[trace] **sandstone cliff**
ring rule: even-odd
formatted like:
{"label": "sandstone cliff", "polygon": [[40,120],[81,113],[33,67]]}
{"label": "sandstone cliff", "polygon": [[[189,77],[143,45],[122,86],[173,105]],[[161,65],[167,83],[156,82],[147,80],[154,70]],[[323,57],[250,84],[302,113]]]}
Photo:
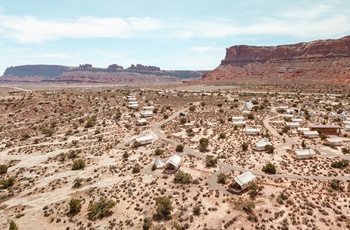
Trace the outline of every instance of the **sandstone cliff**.
{"label": "sandstone cliff", "polygon": [[275,82],[279,82],[310,83],[315,82],[345,84],[350,84],[350,35],[339,39],[331,40],[320,40],[289,45],[271,46],[254,46],[240,45],[227,48],[225,57],[217,68],[203,76],[202,80],[206,81],[229,80],[233,80],[239,82],[260,82],[264,83]]}

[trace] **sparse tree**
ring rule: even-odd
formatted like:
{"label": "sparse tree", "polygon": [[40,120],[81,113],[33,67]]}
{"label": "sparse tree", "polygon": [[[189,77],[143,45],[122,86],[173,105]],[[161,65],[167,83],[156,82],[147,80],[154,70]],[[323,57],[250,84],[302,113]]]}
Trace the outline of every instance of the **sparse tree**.
{"label": "sparse tree", "polygon": [[91,220],[95,220],[100,219],[107,216],[111,214],[111,210],[115,205],[116,204],[113,200],[101,199],[99,201],[92,203],[89,204],[88,209],[88,218]]}
{"label": "sparse tree", "polygon": [[155,198],[156,204],[156,215],[160,217],[166,218],[170,215],[172,210],[173,210],[172,203],[169,197],[163,196],[161,197],[157,197]]}
{"label": "sparse tree", "polygon": [[209,144],[209,140],[206,138],[201,138],[199,141],[199,151],[202,152],[206,152]]}
{"label": "sparse tree", "polygon": [[175,151],[178,152],[183,152],[184,148],[184,146],[180,144],[178,146],[177,144]]}
{"label": "sparse tree", "polygon": [[221,174],[218,174],[218,177],[217,182],[221,184],[226,184],[227,179],[227,175],[223,173],[219,173]]}

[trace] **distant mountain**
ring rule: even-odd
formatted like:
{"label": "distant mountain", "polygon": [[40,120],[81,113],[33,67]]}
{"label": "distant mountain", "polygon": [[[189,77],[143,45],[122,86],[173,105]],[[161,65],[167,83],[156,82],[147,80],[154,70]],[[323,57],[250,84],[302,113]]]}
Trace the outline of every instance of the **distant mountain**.
{"label": "distant mountain", "polygon": [[186,79],[190,79],[201,78],[208,71],[183,71],[171,70],[173,71],[162,70],[158,67],[154,66],[147,66],[139,64],[131,66],[125,69],[121,65],[113,64],[109,65],[108,68],[96,68],[89,64],[82,64],[77,67],[72,67],[56,65],[27,65],[11,67],[7,68],[1,78],[0,76],[0,82],[75,82],[98,83],[117,83],[140,82],[171,82]]}
{"label": "distant mountain", "polygon": [[269,83],[283,82],[304,83],[350,84],[350,36],[338,39],[320,40],[289,45],[271,46],[257,46],[237,45],[226,49],[226,55],[217,68],[204,75],[202,81],[227,81],[246,82]]}

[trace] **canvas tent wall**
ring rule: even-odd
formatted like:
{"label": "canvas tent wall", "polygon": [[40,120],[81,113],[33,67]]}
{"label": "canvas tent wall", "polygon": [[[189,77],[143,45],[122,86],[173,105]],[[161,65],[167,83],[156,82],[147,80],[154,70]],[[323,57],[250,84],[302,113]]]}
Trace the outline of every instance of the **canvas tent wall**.
{"label": "canvas tent wall", "polygon": [[299,159],[306,159],[314,157],[316,154],[314,150],[312,149],[304,149],[300,150],[295,150],[294,154],[294,158]]}
{"label": "canvas tent wall", "polygon": [[154,163],[155,164],[157,169],[159,168],[163,168],[165,165],[165,163],[163,162],[158,158],[157,157]]}
{"label": "canvas tent wall", "polygon": [[264,151],[266,146],[268,145],[272,145],[267,138],[264,138],[262,139],[258,142],[255,144],[254,149],[258,151]]}
{"label": "canvas tent wall", "polygon": [[256,135],[260,133],[262,131],[258,128],[256,128],[246,127],[245,130],[244,130],[247,135]]}
{"label": "canvas tent wall", "polygon": [[246,102],[242,105],[241,110],[242,111],[248,111],[252,110],[252,109],[254,106],[252,102],[250,101],[248,102]]}
{"label": "canvas tent wall", "polygon": [[182,157],[178,155],[174,155],[172,156],[167,160],[165,164],[165,168],[168,169],[176,170],[180,167],[182,159]]}

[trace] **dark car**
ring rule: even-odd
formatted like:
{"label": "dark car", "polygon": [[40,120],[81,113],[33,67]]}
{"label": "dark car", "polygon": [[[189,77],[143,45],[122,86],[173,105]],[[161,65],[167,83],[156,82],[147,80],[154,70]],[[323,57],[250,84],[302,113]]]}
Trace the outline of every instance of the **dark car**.
{"label": "dark car", "polygon": [[186,114],[181,112],[178,114],[181,116],[186,116]]}

